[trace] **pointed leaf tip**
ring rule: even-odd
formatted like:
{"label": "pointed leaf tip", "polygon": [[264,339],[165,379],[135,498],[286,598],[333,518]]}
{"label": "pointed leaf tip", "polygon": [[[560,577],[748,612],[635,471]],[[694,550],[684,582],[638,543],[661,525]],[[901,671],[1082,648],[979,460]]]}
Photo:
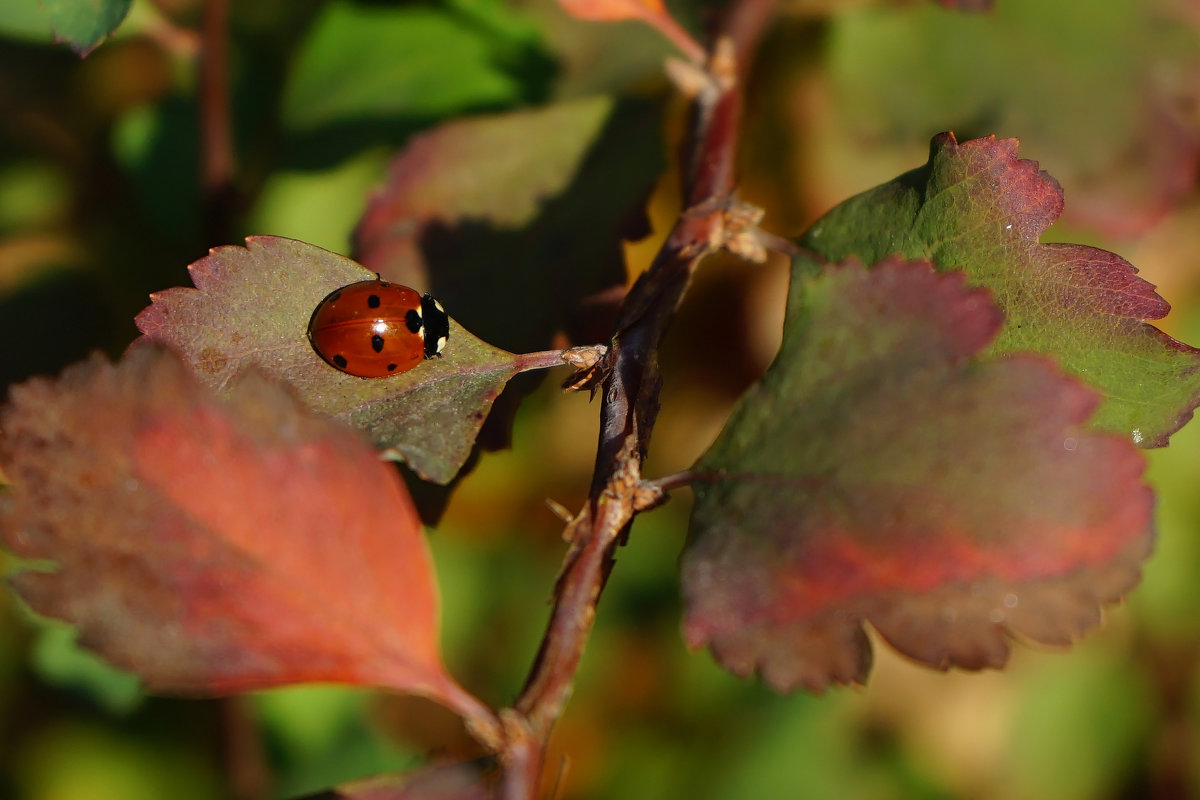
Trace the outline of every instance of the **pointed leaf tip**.
{"label": "pointed leaf tip", "polygon": [[1012,635],[1052,644],[1069,643],[1099,622],[1101,604],[1114,601],[1135,584],[1151,543],[1152,494],[1140,479],[1144,462],[1130,441],[1088,428],[1098,397],[1045,360],[1028,355],[980,361],[970,351],[985,348],[1002,320],[983,290],[965,288],[961,275],[935,273],[927,264],[887,259],[871,271],[853,262],[806,279],[794,276],[783,346],[763,380],[745,395],[711,449],[694,468],[702,475],[682,567],[686,638],[692,647],[709,646],[724,666],[742,676],[756,671],[779,690],[863,682],[872,659],[862,623],[869,622],[897,649],[930,666],[976,668],[1004,665]]}
{"label": "pointed leaf tip", "polygon": [[1078,244],[1041,244],[1039,238],[1063,210],[1063,189],[1033,161],[1018,158],[1018,140],[991,137],[959,143],[950,132],[933,137],[928,164],[837,206],[811,226],[802,238],[803,246],[832,262],[855,256],[870,265],[891,254],[930,259],[939,270],[964,270],[971,284],[990,288],[1007,321],[990,351],[994,354],[1034,352],[1049,356],[1104,395],[1092,426],[1121,433],[1144,447],[1164,446],[1169,436],[1189,420],[1200,399],[1200,351],[1173,339],[1145,321],[1165,317],[1170,307],[1127,261],[1112,253]]}
{"label": "pointed leaf tip", "polygon": [[47,15],[56,41],[67,44],[80,56],[86,56],[114,32],[127,16],[133,0],[41,0],[41,4]]}

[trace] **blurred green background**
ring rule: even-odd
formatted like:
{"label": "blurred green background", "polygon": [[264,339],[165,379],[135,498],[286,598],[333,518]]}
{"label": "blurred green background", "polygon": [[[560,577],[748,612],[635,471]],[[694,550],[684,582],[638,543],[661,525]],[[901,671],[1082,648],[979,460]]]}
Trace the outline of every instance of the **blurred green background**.
{"label": "blurred green background", "polygon": [[[493,113],[601,94],[669,99],[661,64],[669,48],[636,24],[587,24],[569,18],[549,0],[448,0],[438,3],[265,0],[232,4],[229,60],[237,157],[236,201],[223,220],[206,215],[201,191],[197,61],[202,0],[137,0],[117,35],[83,60],[52,41],[38,0],[6,0],[0,7],[0,383],[53,372],[97,347],[117,355],[136,334],[131,320],[154,290],[187,283],[186,264],[249,233],[291,236],[348,254],[355,223],[391,156],[413,135],[462,114]],[[1159,492],[1159,545],[1129,603],[1111,610],[1106,627],[1067,654],[1019,646],[1004,673],[939,674],[913,666],[881,647],[870,685],[819,696],[780,697],[727,675],[681,644],[675,566],[686,526],[688,492],[639,520],[609,584],[568,712],[556,730],[550,760],[562,798],[1099,798],[1200,796],[1200,428],[1191,426],[1150,457],[1149,477]],[[1065,186],[1067,210],[1051,237],[1097,244],[1129,258],[1175,307],[1162,327],[1185,341],[1200,343],[1200,202],[1196,193],[1200,127],[1200,16],[1194,6],[1162,0],[1000,0],[991,14],[966,15],[925,2],[794,2],[786,4],[761,49],[749,93],[741,195],[767,208],[767,228],[790,236],[842,199],[923,163],[933,133],[1011,136]],[[426,702],[330,687],[303,687],[230,700],[148,699],[135,682],[73,647],[70,630],[29,618],[6,593],[0,600],[0,797],[24,800],[114,800],[285,797],[468,749],[458,721]],[[442,588],[447,662],[466,687],[497,706],[513,700],[537,648],[564,545],[544,498],[579,507],[594,458],[597,406],[546,381],[521,405],[510,451],[488,454],[458,487],[431,539]],[[664,351],[665,389],[648,475],[686,468],[716,434],[730,405],[771,359],[778,340],[787,271],[779,261],[760,268],[715,258],[698,278]],[[673,167],[650,199],[651,237],[626,248],[631,276],[645,267],[679,208]],[[683,102],[666,99],[661,140],[669,155],[683,130]],[[679,19],[698,30],[711,8],[679,5]]]}

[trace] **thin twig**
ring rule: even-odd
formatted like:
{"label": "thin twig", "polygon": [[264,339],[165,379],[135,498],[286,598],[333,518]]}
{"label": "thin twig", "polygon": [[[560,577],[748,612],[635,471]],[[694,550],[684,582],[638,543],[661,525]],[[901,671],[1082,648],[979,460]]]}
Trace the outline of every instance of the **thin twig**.
{"label": "thin twig", "polygon": [[202,174],[204,242],[229,241],[235,205],[234,177],[235,173],[228,66],[229,55],[228,28],[228,0],[204,0],[200,68],[200,116],[202,155]]}
{"label": "thin twig", "polygon": [[516,373],[568,365],[563,358],[564,350],[551,350],[516,355],[514,362]]}
{"label": "thin twig", "polygon": [[[696,95],[689,150],[685,155],[685,193],[687,207],[652,264],[631,289],[622,307],[615,335],[606,358],[609,365],[602,384],[601,430],[589,500],[568,524],[565,535],[571,544],[555,593],[555,602],[549,624],[525,687],[515,705],[515,712],[528,722],[527,733],[543,747],[569,696],[575,673],[595,617],[596,605],[613,564],[613,550],[624,540],[647,487],[641,480],[641,467],[658,409],[660,384],[657,354],[663,336],[698,262],[724,243],[726,212],[734,203],[734,169],[742,103],[744,67],[770,14],[774,0],[739,0],[732,8],[708,68],[712,86]],[[504,793],[505,800],[524,800],[532,795],[513,790]]]}
{"label": "thin twig", "polygon": [[670,474],[658,478],[643,481],[643,485],[648,488],[662,492],[669,492],[679,488],[690,486],[695,483],[711,479],[711,475],[707,473],[699,473],[688,470]]}

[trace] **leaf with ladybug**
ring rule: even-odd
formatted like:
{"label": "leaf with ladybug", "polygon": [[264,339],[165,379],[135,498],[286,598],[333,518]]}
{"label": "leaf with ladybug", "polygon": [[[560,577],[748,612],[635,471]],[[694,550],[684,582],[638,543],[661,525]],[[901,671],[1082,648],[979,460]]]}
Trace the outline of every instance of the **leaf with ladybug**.
{"label": "leaf with ladybug", "polygon": [[[222,246],[188,268],[196,288],[174,288],[152,294],[152,304],[138,315],[136,324],[146,337],[176,349],[205,384],[225,392],[249,366],[291,384],[310,409],[364,430],[374,445],[398,455],[424,478],[443,484],[452,479],[466,459],[493,400],[516,372],[558,364],[553,355],[518,356],[490,346],[457,325],[434,301],[424,301],[417,292],[394,285],[382,292],[364,291],[363,284],[378,286],[375,276],[351,260],[299,241],[266,236],[248,238],[246,247]],[[347,305],[334,305],[329,297],[339,290],[365,314],[344,339],[336,325],[321,325],[319,308],[345,316]],[[384,377],[358,377],[335,365],[338,358],[379,364],[367,371]],[[380,321],[387,333],[379,341],[363,319]],[[387,307],[371,309],[372,295]],[[423,311],[424,317],[415,320],[408,312]]]}
{"label": "leaf with ladybug", "polygon": [[685,636],[692,647],[709,646],[723,666],[742,676],[757,671],[779,691],[865,681],[872,653],[863,628],[868,621],[896,649],[931,667],[999,667],[1006,662],[1011,636],[1057,645],[1069,643],[1099,622],[1101,604],[1117,600],[1135,584],[1152,543],[1152,494],[1142,480],[1143,458],[1129,438],[1090,425],[1101,396],[1039,355],[984,356],[1004,318],[985,290],[966,287],[963,273],[938,273],[926,262],[887,258],[870,270],[855,262],[824,266],[796,261],[782,347],[762,380],[744,395],[716,442],[694,468],[696,501],[681,569],[686,608]]}
{"label": "leaf with ladybug", "polygon": [[401,479],[353,430],[308,411],[286,387],[253,373],[221,398],[201,383],[171,350],[146,343],[114,366],[99,356],[68,368],[58,379],[35,379],[15,387],[1,415],[0,462],[13,483],[0,498],[0,539],[14,554],[54,565],[18,573],[12,584],[36,612],[74,623],[84,644],[143,679],[153,691],[213,694],[316,681],[378,686],[425,695],[487,726],[492,715],[445,672],[438,647],[438,604],[434,572],[420,521]]}

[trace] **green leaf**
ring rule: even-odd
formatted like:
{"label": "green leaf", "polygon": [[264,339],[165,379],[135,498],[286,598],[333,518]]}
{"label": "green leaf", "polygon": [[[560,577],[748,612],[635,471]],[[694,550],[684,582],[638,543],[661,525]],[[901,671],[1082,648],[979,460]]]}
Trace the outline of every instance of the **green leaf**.
{"label": "green leaf", "polygon": [[545,58],[538,47],[536,29],[521,22],[497,3],[478,1],[433,6],[409,4],[391,7],[341,2],[328,4],[299,52],[284,99],[283,119],[294,131],[309,131],[324,126],[400,117],[429,120],[467,109],[502,108],[528,99],[523,73],[531,68],[531,62],[544,63]]}
{"label": "green leaf", "polygon": [[466,459],[494,398],[519,368],[515,355],[487,345],[452,321],[449,342],[440,358],[432,359],[407,372],[385,379],[365,379],[347,375],[324,363],[307,339],[307,327],[315,307],[334,289],[375,276],[351,260],[307,244],[281,237],[249,237],[246,247],[219,247],[189,268],[196,289],[176,288],[152,294],[152,305],[141,312],[135,322],[144,334],[177,350],[206,384],[225,391],[248,366],[291,384],[310,410],[348,422],[366,433],[374,445],[404,460],[422,477],[442,484],[452,479]]}
{"label": "green leaf", "polygon": [[113,32],[122,23],[130,8],[132,0],[41,0],[50,20],[56,40],[67,43],[76,53],[85,56]]}
{"label": "green leaf", "polygon": [[139,679],[131,673],[116,669],[77,644],[75,630],[69,626],[49,619],[39,620],[39,630],[32,651],[32,659],[35,670],[50,684],[71,689],[87,697],[110,714],[128,714],[144,699]]}
{"label": "green leaf", "polygon": [[720,436],[697,465],[696,501],[681,573],[686,604],[685,635],[691,646],[709,645],[723,666],[742,676],[757,670],[777,690],[865,681],[872,657],[862,625],[867,620],[898,650],[932,667],[999,667],[1007,661],[1009,636],[1065,645],[1099,622],[1101,603],[1114,601],[1135,584],[1151,543],[1152,494],[1142,482],[1143,458],[1127,439],[1087,428],[1097,395],[1038,356],[978,359],[1003,319],[985,291],[966,289],[962,273],[938,274],[926,263],[886,259],[870,271],[854,261],[813,274],[812,261],[794,267],[783,346],[763,379],[742,398]]}
{"label": "green leaf", "polygon": [[40,42],[53,42],[53,29],[46,9],[40,0],[8,0],[0,5],[0,35],[8,37]]}
{"label": "green leaf", "polygon": [[1174,340],[1143,320],[1163,318],[1170,308],[1128,262],[1107,251],[1081,245],[1039,243],[1039,238],[1064,207],[1060,186],[1034,162],[1017,158],[1017,140],[978,139],[959,144],[951,133],[934,137],[928,164],[839,205],[811,226],[801,239],[803,246],[834,262],[854,255],[869,264],[891,254],[928,259],[940,270],[963,270],[972,285],[989,288],[1007,320],[990,353],[1035,352],[1052,356],[1067,370],[1103,393],[1105,400],[1091,424],[1099,428],[1121,432],[1141,446],[1161,446],[1189,419],[1200,400],[1200,351]]}
{"label": "green leaf", "polygon": [[828,145],[820,155],[835,173],[862,175],[903,162],[933,131],[953,129],[965,138],[993,132],[1019,134],[1027,150],[1038,154],[1070,192],[1069,220],[1125,237],[1143,232],[1175,204],[1189,197],[1198,149],[1194,118],[1189,118],[1180,100],[1188,94],[1177,76],[1195,75],[1200,67],[1200,29],[1186,5],[1138,0],[1098,0],[1085,6],[1029,0],[1003,0],[988,14],[949,13],[928,2],[843,8],[829,20],[827,47],[829,112],[821,115],[815,135]]}

